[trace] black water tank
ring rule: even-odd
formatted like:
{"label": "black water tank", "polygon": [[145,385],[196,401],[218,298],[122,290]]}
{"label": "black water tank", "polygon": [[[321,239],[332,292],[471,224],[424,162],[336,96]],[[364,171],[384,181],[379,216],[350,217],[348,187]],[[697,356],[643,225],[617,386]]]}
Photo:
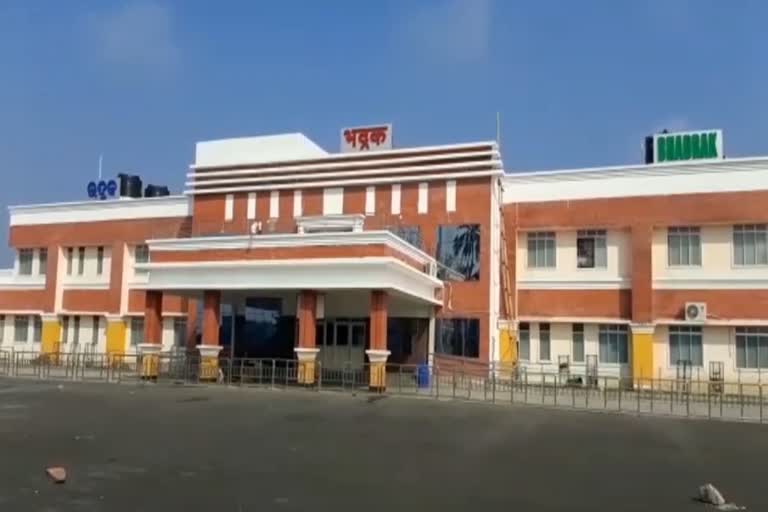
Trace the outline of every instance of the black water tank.
{"label": "black water tank", "polygon": [[646,136],[644,144],[644,164],[650,164],[654,163],[654,136]]}
{"label": "black water tank", "polygon": [[145,189],[145,194],[144,192],[145,197],[159,197],[166,196],[170,195],[169,190],[167,186],[159,186],[149,184]]}
{"label": "black water tank", "polygon": [[118,175],[119,181],[119,187],[120,197],[141,198],[142,196],[142,181],[140,177],[135,175],[120,174]]}

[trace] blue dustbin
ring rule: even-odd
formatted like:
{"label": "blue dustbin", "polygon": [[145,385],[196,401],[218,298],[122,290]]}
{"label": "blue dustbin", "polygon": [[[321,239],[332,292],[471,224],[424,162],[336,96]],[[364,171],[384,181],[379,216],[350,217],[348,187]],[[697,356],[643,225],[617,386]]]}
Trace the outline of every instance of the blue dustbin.
{"label": "blue dustbin", "polygon": [[430,370],[429,365],[425,364],[421,364],[417,366],[416,374],[417,382],[417,387],[421,389],[429,388],[430,384]]}

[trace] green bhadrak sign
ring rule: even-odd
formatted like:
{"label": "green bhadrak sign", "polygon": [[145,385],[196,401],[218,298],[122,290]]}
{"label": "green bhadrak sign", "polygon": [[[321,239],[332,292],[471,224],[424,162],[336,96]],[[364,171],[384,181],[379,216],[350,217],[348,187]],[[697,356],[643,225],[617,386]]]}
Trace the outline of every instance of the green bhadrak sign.
{"label": "green bhadrak sign", "polygon": [[698,132],[672,133],[661,133],[653,136],[654,152],[654,163],[685,161],[723,158],[722,143],[722,130],[709,130]]}

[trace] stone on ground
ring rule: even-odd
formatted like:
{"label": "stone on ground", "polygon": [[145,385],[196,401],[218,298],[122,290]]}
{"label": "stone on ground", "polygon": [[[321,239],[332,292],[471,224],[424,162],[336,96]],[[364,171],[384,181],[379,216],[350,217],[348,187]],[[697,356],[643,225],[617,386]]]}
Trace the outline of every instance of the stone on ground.
{"label": "stone on ground", "polygon": [[51,479],[56,483],[64,483],[66,480],[66,470],[62,467],[50,467],[46,469],[46,472]]}

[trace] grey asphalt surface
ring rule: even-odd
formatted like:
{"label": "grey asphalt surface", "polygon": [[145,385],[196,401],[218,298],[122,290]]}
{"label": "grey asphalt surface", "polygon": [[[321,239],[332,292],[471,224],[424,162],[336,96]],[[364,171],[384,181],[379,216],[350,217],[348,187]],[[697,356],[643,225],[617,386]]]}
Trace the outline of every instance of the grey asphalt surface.
{"label": "grey asphalt surface", "polygon": [[[203,511],[490,510],[657,511],[709,510],[692,499],[698,485],[711,480],[731,501],[755,511],[768,510],[764,468],[768,455],[768,426],[609,414],[390,397],[379,398],[315,392],[193,387],[140,387],[121,385],[54,383],[0,380],[0,510],[25,511]],[[43,470],[50,465],[65,465],[69,480],[60,486],[49,481]]]}

